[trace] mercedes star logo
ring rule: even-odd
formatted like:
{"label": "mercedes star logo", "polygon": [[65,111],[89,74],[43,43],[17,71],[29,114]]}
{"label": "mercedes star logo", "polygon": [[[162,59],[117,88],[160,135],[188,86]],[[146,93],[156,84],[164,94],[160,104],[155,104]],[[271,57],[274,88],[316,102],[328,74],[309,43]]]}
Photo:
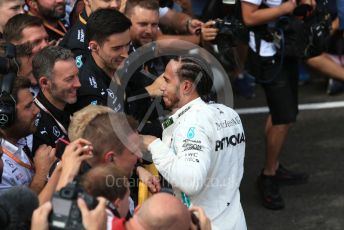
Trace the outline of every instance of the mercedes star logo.
{"label": "mercedes star logo", "polygon": [[7,123],[9,119],[7,115],[5,114],[0,114],[0,124],[3,125]]}

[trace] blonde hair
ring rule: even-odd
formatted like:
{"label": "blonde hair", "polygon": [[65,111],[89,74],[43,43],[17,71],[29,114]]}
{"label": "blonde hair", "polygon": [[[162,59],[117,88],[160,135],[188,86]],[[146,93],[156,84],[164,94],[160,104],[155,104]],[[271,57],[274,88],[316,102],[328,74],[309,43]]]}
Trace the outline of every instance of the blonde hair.
{"label": "blonde hair", "polygon": [[128,142],[128,138],[130,135],[136,132],[137,122],[130,116],[128,116],[123,113],[115,112],[108,107],[95,105],[90,105],[75,113],[71,120],[68,132],[70,140],[73,141],[79,138],[83,138],[91,142],[93,146],[93,153],[97,158],[109,151],[113,151],[118,154],[121,155],[126,146],[129,150],[129,146],[133,144]]}
{"label": "blonde hair", "polygon": [[93,119],[99,115],[103,114],[107,114],[115,111],[109,108],[109,107],[97,105],[88,105],[82,109],[77,112],[76,111],[71,119],[71,121],[68,130],[68,134],[70,141],[73,141],[83,136],[85,130],[87,126]]}

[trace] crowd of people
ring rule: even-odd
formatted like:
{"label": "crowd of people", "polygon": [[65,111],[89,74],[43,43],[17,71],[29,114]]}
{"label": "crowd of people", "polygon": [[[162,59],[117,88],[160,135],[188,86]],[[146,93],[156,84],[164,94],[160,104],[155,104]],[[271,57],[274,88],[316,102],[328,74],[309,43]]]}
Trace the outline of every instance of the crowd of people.
{"label": "crowd of people", "polygon": [[[212,1],[104,0],[0,0],[0,33],[6,61],[0,63],[1,83],[0,108],[0,229],[62,229],[71,227],[89,229],[203,229],[247,229],[244,211],[241,205],[239,188],[243,176],[246,139],[240,117],[233,109],[218,102],[214,82],[216,77],[208,58],[187,50],[177,55],[168,53],[141,63],[128,77],[123,69],[129,61],[128,55],[140,54],[140,49],[161,41],[182,41],[205,47],[221,61],[234,55],[236,66],[225,67],[234,83],[250,74],[263,86],[269,110],[265,128],[266,146],[265,164],[258,177],[258,186],[264,208],[276,210],[286,207],[278,188],[282,184],[303,184],[308,182],[308,173],[291,171],[278,160],[290,127],[298,118],[298,66],[303,62],[335,79],[344,80],[341,50],[324,48],[304,57],[287,56],[285,49],[282,53],[271,28],[284,16],[291,17],[301,4],[307,5],[304,17],[311,15],[323,1],[308,0],[268,1],[254,0],[228,1]],[[215,20],[208,20],[209,14],[221,16],[230,15],[238,17],[247,29],[247,37],[234,33],[235,45],[230,54],[222,55],[223,50],[216,50],[220,28]],[[328,37],[338,43],[344,42],[343,4],[337,0],[338,18],[332,22]],[[139,199],[142,188],[149,191],[150,198]],[[16,47],[16,54],[11,56],[7,50]],[[170,42],[177,48],[179,42]],[[155,44],[154,49],[165,48]],[[145,185],[140,187],[138,181]]]}

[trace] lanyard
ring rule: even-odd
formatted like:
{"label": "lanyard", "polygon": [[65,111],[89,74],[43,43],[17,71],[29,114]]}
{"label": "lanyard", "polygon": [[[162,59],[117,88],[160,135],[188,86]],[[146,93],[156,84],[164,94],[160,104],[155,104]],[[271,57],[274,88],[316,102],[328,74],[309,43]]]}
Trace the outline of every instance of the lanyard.
{"label": "lanyard", "polygon": [[61,27],[63,31],[60,30],[52,26],[45,21],[43,22],[44,26],[58,34],[62,36],[64,36],[67,31],[67,30],[61,21],[58,20],[58,23],[60,27]]}
{"label": "lanyard", "polygon": [[79,15],[79,19],[82,24],[86,25],[87,23],[85,19],[81,16],[81,12]]}
{"label": "lanyard", "polygon": [[30,170],[34,170],[34,168],[33,164],[29,158],[30,164],[25,163],[21,160],[15,157],[10,151],[3,147],[2,148],[4,154],[5,154],[13,160],[18,164],[21,166]]}
{"label": "lanyard", "polygon": [[53,115],[40,101],[36,98],[35,97],[34,101],[38,107],[44,111],[45,112],[49,114],[55,121],[59,127],[64,133],[67,137],[68,136],[67,133],[66,129],[64,127]]}

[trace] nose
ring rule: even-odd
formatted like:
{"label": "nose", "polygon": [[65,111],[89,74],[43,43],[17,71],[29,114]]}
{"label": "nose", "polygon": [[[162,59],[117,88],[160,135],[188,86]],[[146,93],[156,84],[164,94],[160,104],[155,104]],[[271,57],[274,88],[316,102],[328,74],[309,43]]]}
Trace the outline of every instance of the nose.
{"label": "nose", "polygon": [[160,87],[159,87],[162,92],[164,92],[166,88],[165,83],[164,81],[163,83],[161,83]]}
{"label": "nose", "polygon": [[151,34],[152,34],[153,29],[152,26],[153,25],[148,25],[146,28],[145,32]]}
{"label": "nose", "polygon": [[57,5],[58,4],[63,3],[65,3],[65,0],[56,0]]}
{"label": "nose", "polygon": [[76,76],[76,80],[74,81],[73,86],[75,88],[80,88],[81,86],[81,82],[80,84],[79,78],[80,77]]}
{"label": "nose", "polygon": [[129,45],[126,45],[122,47],[121,52],[121,56],[125,58],[127,58],[128,57]]}
{"label": "nose", "polygon": [[39,51],[48,46],[49,44],[47,40],[45,39],[43,39],[41,43],[39,45]]}

